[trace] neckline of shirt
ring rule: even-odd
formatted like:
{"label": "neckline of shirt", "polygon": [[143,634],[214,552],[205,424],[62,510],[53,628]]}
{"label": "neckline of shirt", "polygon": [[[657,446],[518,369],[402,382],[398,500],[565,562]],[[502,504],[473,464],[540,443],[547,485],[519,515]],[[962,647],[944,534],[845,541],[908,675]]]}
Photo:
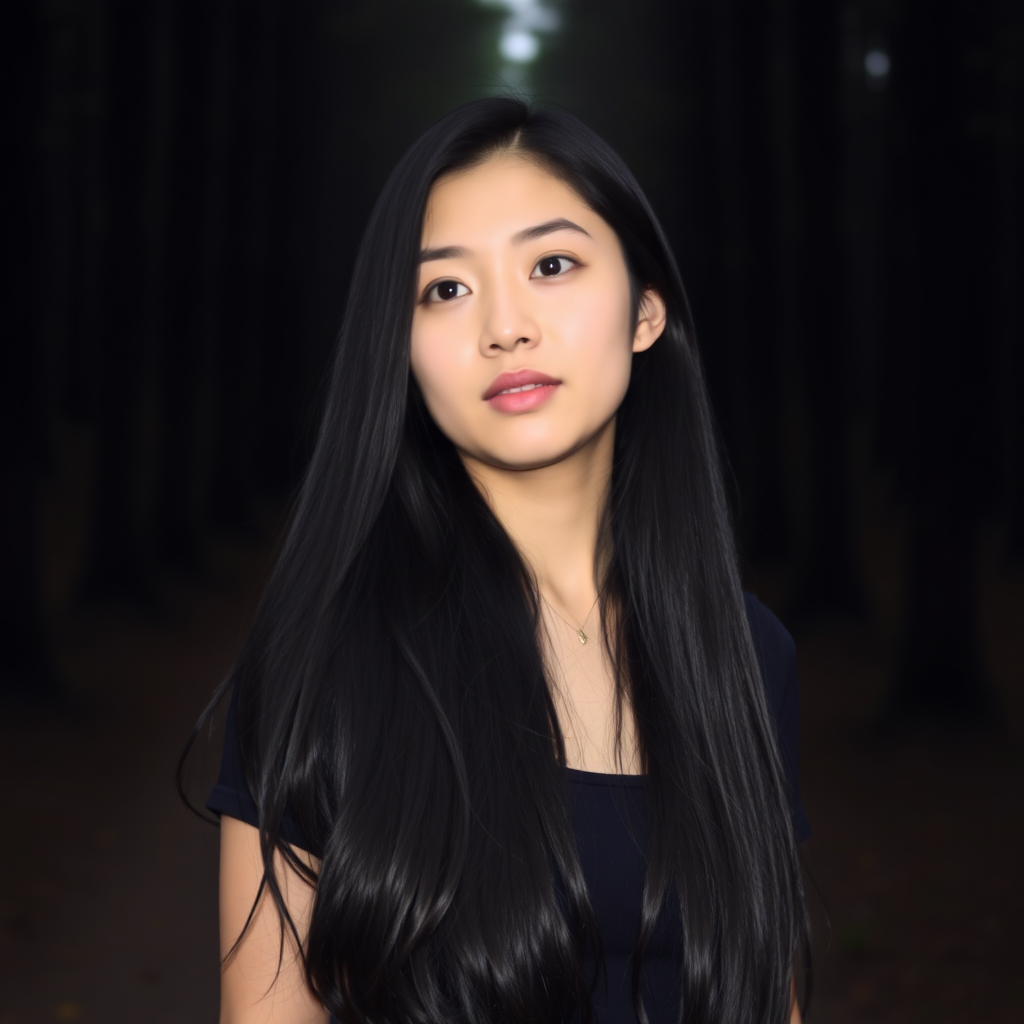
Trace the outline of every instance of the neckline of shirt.
{"label": "neckline of shirt", "polygon": [[602,773],[587,771],[566,767],[566,771],[571,782],[583,784],[606,786],[622,786],[633,787],[642,786],[646,775],[639,774]]}

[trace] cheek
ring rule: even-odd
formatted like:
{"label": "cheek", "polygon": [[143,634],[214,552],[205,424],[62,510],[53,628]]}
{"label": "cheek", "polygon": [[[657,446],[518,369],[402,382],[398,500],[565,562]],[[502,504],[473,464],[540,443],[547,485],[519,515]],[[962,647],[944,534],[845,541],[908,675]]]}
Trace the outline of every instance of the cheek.
{"label": "cheek", "polygon": [[414,325],[410,350],[410,368],[423,396],[426,406],[432,417],[445,434],[450,437],[459,420],[459,396],[464,387],[465,359],[460,357],[459,349],[452,345],[447,333],[429,325],[423,326]]}
{"label": "cheek", "polygon": [[564,318],[563,336],[573,355],[574,374],[597,404],[606,405],[611,402],[617,407],[627,389],[632,365],[632,341],[633,333],[628,291],[624,298],[622,286],[616,282],[592,292],[581,313],[580,306],[575,305]]}

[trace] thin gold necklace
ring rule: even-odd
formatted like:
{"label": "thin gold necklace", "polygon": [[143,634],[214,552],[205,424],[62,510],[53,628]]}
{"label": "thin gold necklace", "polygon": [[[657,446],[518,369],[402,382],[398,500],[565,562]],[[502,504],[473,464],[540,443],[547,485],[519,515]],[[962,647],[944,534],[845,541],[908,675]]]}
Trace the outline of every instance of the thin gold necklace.
{"label": "thin gold necklace", "polygon": [[581,645],[586,645],[589,641],[589,637],[585,631],[585,627],[600,598],[599,594],[581,625],[577,627],[567,620],[542,593],[542,598],[548,606],[569,628],[573,630],[578,638]]}

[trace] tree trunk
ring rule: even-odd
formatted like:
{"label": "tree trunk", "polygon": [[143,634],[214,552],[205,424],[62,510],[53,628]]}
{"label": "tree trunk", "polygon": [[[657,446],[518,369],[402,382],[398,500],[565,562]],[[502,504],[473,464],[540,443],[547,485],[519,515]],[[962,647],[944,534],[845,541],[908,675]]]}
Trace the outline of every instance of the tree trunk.
{"label": "tree trunk", "polygon": [[38,580],[37,479],[46,430],[41,337],[36,271],[43,259],[38,243],[42,206],[39,186],[42,176],[36,130],[42,105],[42,34],[37,8],[28,4],[9,4],[0,6],[0,76],[3,86],[3,124],[8,145],[6,167],[10,200],[5,204],[0,269],[6,286],[5,339],[0,354],[0,696],[7,700],[30,701],[51,698],[59,688],[50,658],[47,631]]}
{"label": "tree trunk", "polygon": [[797,344],[801,395],[806,507],[792,601],[794,614],[813,615],[860,612],[864,604],[855,563],[852,509],[850,358],[842,285],[846,269],[841,231],[842,120],[839,5],[818,0],[795,0],[797,127],[800,189],[803,203],[799,257],[800,290]]}
{"label": "tree trunk", "polygon": [[123,2],[111,6],[107,54],[106,127],[103,174],[109,223],[101,285],[103,306],[102,325],[95,350],[95,407],[97,452],[94,521],[82,591],[83,599],[150,603],[156,599],[151,460],[158,426],[155,377],[157,364],[162,230],[162,166],[168,117],[166,55],[162,50],[167,4]]}
{"label": "tree trunk", "polygon": [[983,28],[988,5],[973,5],[968,19],[963,6],[948,1],[910,7],[893,46],[893,94],[897,196],[894,244],[905,268],[893,282],[893,374],[898,390],[891,396],[894,466],[910,506],[909,596],[887,713],[899,722],[933,718],[966,723],[988,714],[993,702],[978,646],[976,576],[979,524],[991,496],[993,433],[988,400],[993,341],[990,304],[983,302],[991,265],[990,213],[979,173],[985,149],[970,137],[973,105],[979,100],[970,70],[964,66],[965,39]]}

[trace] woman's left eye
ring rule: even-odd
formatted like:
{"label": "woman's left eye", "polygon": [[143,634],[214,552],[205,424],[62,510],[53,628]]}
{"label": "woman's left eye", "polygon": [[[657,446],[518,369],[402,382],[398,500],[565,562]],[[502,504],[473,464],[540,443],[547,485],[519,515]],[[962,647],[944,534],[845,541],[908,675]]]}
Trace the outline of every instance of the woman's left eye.
{"label": "woman's left eye", "polygon": [[576,262],[567,256],[547,256],[538,261],[530,277],[555,277],[563,275],[576,266]]}

